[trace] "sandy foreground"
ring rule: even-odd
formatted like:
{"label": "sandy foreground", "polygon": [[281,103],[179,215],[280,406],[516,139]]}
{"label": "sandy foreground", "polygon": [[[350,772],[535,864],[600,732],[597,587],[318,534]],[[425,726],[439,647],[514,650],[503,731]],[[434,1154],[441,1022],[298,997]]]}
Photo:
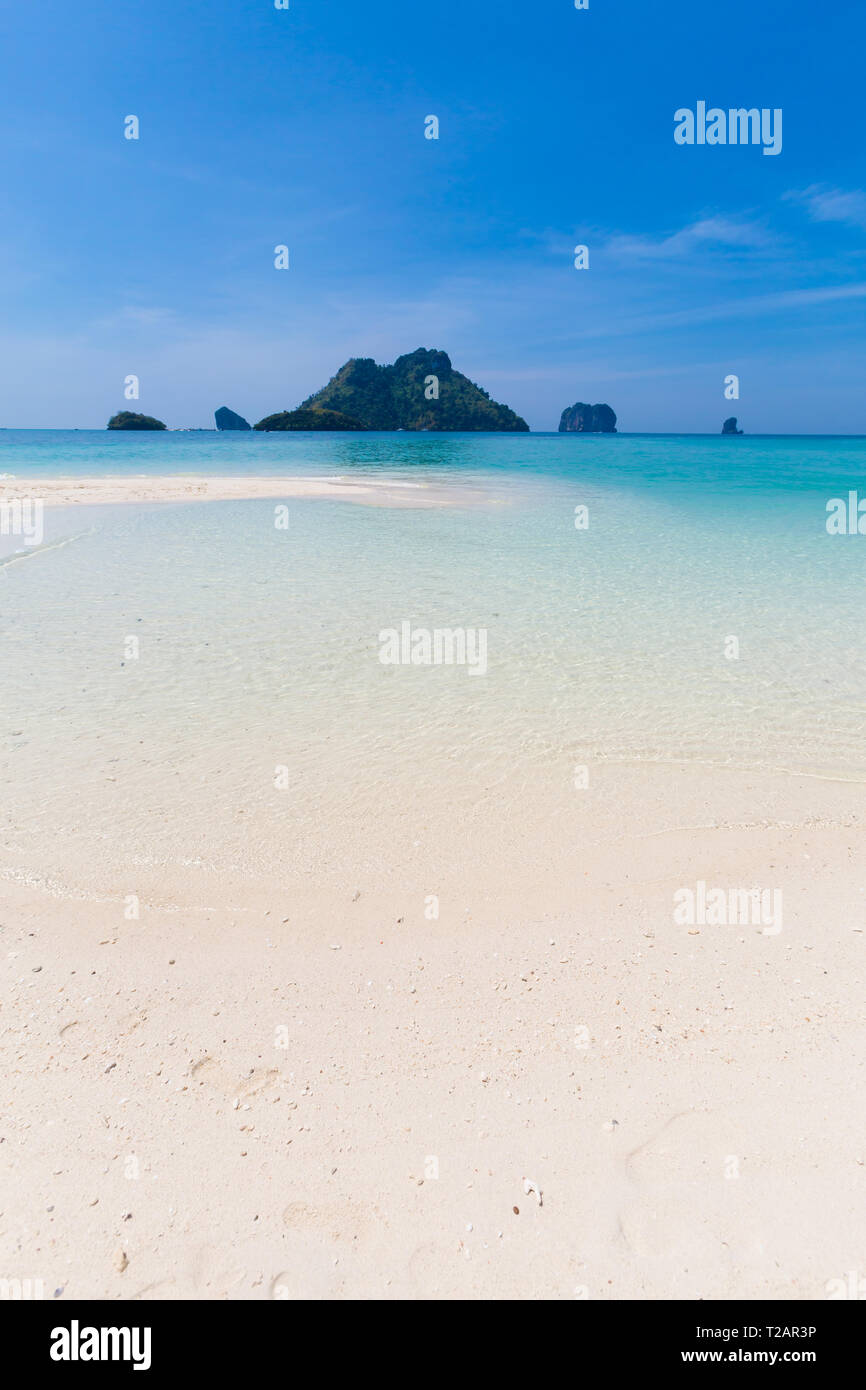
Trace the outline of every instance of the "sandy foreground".
{"label": "sandy foreground", "polygon": [[[122,896],[68,896],[58,883],[36,887],[7,879],[0,899],[4,1099],[0,1124],[0,1276],[42,1279],[47,1297],[132,1299],[433,1298],[827,1298],[828,1282],[864,1270],[863,983],[864,916],[862,786],[700,769],[600,769],[591,806],[553,824],[465,824],[437,843],[438,864],[378,831],[379,854],[278,890],[256,881],[215,883],[203,870],[163,866],[140,880],[140,918],[127,920]],[[701,879],[712,885],[780,886],[785,899],[782,931],[767,935],[759,925],[679,925],[672,919],[674,892]],[[433,890],[441,900],[438,920],[425,916]]]}
{"label": "sandy foreground", "polygon": [[432,507],[471,503],[475,494],[470,490],[442,485],[337,477],[210,477],[174,475],[160,477],[142,476],[42,479],[0,479],[0,502],[32,497],[48,505],[60,506],[155,502],[170,502],[272,498],[325,499],[351,501],[367,505],[393,507]]}

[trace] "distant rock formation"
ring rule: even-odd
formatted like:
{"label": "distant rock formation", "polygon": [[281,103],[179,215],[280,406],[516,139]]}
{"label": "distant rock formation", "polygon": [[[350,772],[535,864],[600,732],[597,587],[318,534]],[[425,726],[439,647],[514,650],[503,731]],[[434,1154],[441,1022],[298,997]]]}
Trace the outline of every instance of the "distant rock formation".
{"label": "distant rock formation", "polygon": [[367,427],[358,419],[338,411],[314,408],[306,409],[302,407],[292,411],[282,411],[266,417],[254,426],[254,430],[267,432],[308,430],[329,431],[356,431],[363,430]]}
{"label": "distant rock formation", "polygon": [[743,431],[737,428],[737,417],[730,417],[723,422],[721,434],[726,435],[742,435]]}
{"label": "distant rock formation", "polygon": [[399,358],[391,365],[379,365],[371,358],[350,359],[326,386],[303,402],[302,408],[335,410],[361,421],[364,427],[374,430],[447,431],[528,431],[528,424],[507,406],[494,402],[486,391],[453,369],[449,356],[443,351],[420,348]]}
{"label": "distant rock formation", "polygon": [[109,420],[107,428],[111,430],[165,430],[167,426],[162,422],[147,415],[127,411],[123,411],[116,414]]}
{"label": "distant rock formation", "polygon": [[616,432],[616,414],[608,404],[591,405],[579,402],[562,412],[559,428],[559,432]]}
{"label": "distant rock formation", "polygon": [[219,408],[215,412],[215,421],[217,430],[251,430],[250,424],[241,416],[224,406]]}

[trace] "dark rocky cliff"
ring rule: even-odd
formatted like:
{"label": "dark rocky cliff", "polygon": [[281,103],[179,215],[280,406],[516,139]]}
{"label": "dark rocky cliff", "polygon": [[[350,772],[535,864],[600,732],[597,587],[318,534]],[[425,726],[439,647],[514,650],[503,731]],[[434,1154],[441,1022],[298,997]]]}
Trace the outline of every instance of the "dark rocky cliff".
{"label": "dark rocky cliff", "polygon": [[559,428],[559,432],[616,432],[616,414],[608,404],[591,405],[579,402],[562,412]]}
{"label": "dark rocky cliff", "polygon": [[227,407],[220,407],[215,412],[215,421],[217,430],[250,430],[251,426],[245,419]]}

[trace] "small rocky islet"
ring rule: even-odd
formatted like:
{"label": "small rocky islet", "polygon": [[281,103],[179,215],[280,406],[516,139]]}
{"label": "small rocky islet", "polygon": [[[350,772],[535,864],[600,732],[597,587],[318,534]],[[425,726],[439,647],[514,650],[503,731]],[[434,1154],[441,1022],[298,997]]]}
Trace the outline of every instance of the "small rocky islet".
{"label": "small rocky islet", "polygon": [[218,431],[249,431],[251,427],[248,421],[224,405],[215,411],[215,423]]}
{"label": "small rocky islet", "polygon": [[142,431],[153,430],[162,431],[166,430],[166,425],[154,417],[134,412],[123,411],[113,415],[106,426],[110,430]]}
{"label": "small rocky islet", "polygon": [[580,401],[562,411],[558,432],[576,432],[615,433],[617,416],[608,404],[589,405]]}

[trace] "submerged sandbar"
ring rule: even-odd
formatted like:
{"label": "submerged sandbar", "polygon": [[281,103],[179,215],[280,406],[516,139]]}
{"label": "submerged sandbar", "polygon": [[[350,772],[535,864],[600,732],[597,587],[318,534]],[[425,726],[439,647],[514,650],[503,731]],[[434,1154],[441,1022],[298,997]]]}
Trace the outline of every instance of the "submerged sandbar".
{"label": "submerged sandbar", "polygon": [[477,503],[490,500],[481,489],[435,483],[371,478],[349,478],[341,475],[300,477],[224,476],[179,475],[139,476],[67,477],[47,479],[5,478],[0,481],[0,502],[29,497],[40,499],[47,505],[150,503],[212,500],[247,500],[261,498],[333,499],[380,507],[429,508]]}

